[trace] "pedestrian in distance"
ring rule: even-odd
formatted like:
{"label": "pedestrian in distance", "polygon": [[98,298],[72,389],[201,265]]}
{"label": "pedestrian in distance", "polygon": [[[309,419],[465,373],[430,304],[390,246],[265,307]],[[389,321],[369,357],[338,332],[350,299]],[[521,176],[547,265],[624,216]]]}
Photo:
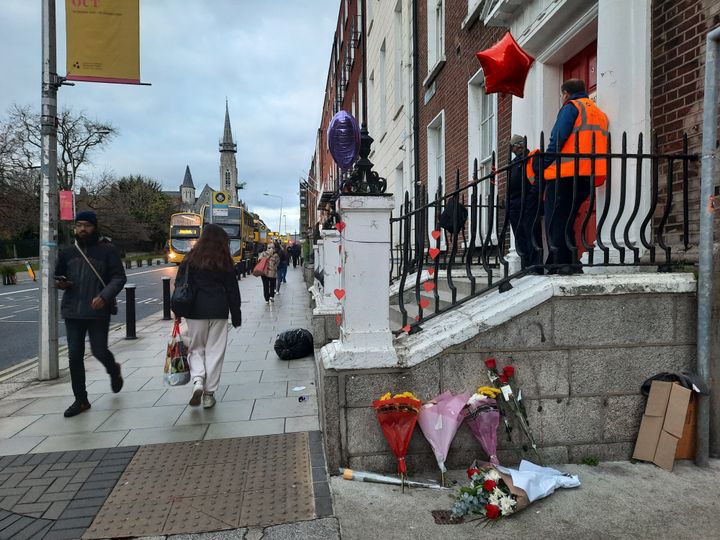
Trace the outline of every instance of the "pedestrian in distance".
{"label": "pedestrian in distance", "polygon": [[276,253],[274,244],[270,244],[265,251],[260,254],[259,259],[260,260],[267,258],[268,260],[264,275],[261,276],[263,287],[264,298],[267,305],[274,301],[276,280],[277,276],[277,270],[280,259],[279,255]]}
{"label": "pedestrian in distance", "polygon": [[212,408],[216,402],[214,395],[219,385],[227,345],[228,331],[228,314],[234,328],[241,326],[241,298],[229,249],[229,236],[219,225],[210,224],[204,226],[200,237],[178,269],[177,281],[184,281],[186,272],[192,289],[193,299],[190,315],[186,317],[188,329],[187,333],[190,343],[188,350],[188,358],[193,385],[189,406],[199,406],[202,400],[203,408]]}
{"label": "pedestrian in distance", "polygon": [[282,283],[286,283],[286,276],[289,264],[289,256],[286,249],[284,249],[280,243],[276,243],[276,251],[278,255],[279,259],[278,263],[276,283],[276,293],[280,295],[281,287]]}
{"label": "pedestrian in distance", "polygon": [[[606,156],[608,144],[608,118],[588,96],[584,81],[570,78],[561,85],[561,97],[563,104],[557,116],[542,165],[545,186],[544,201],[544,213],[546,236],[549,246],[549,253],[545,263],[550,266],[549,273],[569,274],[582,272],[579,261],[573,258],[573,250],[576,246],[574,226],[580,206],[588,199],[594,184],[600,187],[606,180]],[[533,159],[530,176],[540,175],[540,164],[538,159]],[[598,157],[589,157],[594,152]]]}
{"label": "pedestrian in distance", "polygon": [[542,274],[541,262],[542,258],[542,238],[540,226],[540,215],[536,217],[538,206],[538,188],[536,183],[530,183],[527,179],[523,180],[523,174],[528,153],[525,138],[519,135],[513,135],[510,142],[511,150],[515,156],[510,163],[510,174],[508,195],[509,203],[508,211],[510,223],[515,239],[516,251],[521,258],[522,268],[535,267],[532,272]]}
{"label": "pedestrian in distance", "polygon": [[114,246],[101,238],[98,232],[98,222],[95,212],[84,211],[77,214],[74,228],[75,244],[60,251],[54,275],[57,288],[64,291],[61,303],[61,315],[65,321],[72,388],[75,400],[64,412],[64,417],[73,417],[91,408],[87,393],[84,361],[86,334],[89,338],[92,354],[102,363],[110,377],[110,385],[113,393],[119,393],[123,386],[121,368],[108,347],[108,339],[110,318],[116,311],[115,297],[121,292],[126,281],[126,275],[118,252]]}
{"label": "pedestrian in distance", "polygon": [[289,246],[288,251],[290,256],[292,260],[293,268],[296,268],[299,260],[300,252],[299,245],[295,242]]}

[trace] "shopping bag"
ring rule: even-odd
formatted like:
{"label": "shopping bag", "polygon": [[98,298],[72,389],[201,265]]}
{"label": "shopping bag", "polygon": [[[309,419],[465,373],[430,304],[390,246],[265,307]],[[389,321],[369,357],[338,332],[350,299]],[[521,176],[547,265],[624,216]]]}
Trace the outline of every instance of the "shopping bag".
{"label": "shopping bag", "polygon": [[176,318],[174,324],[170,342],[168,343],[163,377],[164,383],[170,386],[178,386],[186,384],[190,381],[190,372],[187,349],[180,332],[180,319]]}
{"label": "shopping bag", "polygon": [[263,276],[266,274],[269,262],[269,257],[261,257],[253,269],[252,274],[257,277]]}

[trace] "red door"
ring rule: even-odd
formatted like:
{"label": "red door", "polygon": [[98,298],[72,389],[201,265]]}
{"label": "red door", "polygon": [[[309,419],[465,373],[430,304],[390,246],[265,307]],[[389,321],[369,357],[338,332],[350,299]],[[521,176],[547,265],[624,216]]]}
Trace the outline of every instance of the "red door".
{"label": "red door", "polygon": [[[597,61],[597,42],[595,41],[566,62],[563,66],[563,80],[574,79],[580,79],[584,81],[590,98],[594,100],[596,95],[597,79],[597,73],[596,69]],[[580,257],[585,251],[582,241],[582,225],[589,207],[589,200],[586,200],[581,206],[577,215],[574,226],[576,244],[578,248],[578,257]],[[589,245],[594,245],[596,238],[596,222],[595,207],[593,206],[587,228],[586,233],[586,240]]]}

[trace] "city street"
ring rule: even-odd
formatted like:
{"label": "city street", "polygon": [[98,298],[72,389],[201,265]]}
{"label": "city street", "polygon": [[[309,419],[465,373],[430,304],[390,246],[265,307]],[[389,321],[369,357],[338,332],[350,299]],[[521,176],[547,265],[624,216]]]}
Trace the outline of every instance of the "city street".
{"label": "city street", "polygon": [[[37,356],[38,342],[37,325],[39,305],[39,284],[35,282],[21,282],[14,286],[0,288],[0,341],[2,348],[0,355],[0,370],[7,368]],[[136,284],[136,319],[140,320],[162,309],[162,277],[167,276],[174,278],[176,271],[176,265],[164,265],[159,267],[141,268],[127,271],[128,283]],[[125,292],[118,295],[118,314],[112,318],[111,325],[125,324]],[[60,318],[59,333],[61,347],[64,343],[65,327]]]}

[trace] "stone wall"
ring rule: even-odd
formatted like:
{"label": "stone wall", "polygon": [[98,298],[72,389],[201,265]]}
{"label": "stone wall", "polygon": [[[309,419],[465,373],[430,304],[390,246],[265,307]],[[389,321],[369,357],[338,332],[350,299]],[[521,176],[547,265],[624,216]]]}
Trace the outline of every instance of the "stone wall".
{"label": "stone wall", "polygon": [[[483,362],[486,357],[495,357],[502,366],[511,358],[526,402],[531,429],[548,463],[578,462],[587,457],[596,457],[602,460],[630,459],[645,402],[638,389],[645,379],[661,371],[692,371],[695,361],[695,295],[684,293],[648,293],[595,296],[556,296],[500,325],[487,329],[431,358],[409,368],[343,371],[327,370],[318,362],[318,381],[321,400],[321,416],[330,471],[336,471],[339,466],[376,471],[395,471],[395,461],[379,428],[371,402],[385,392],[410,390],[425,401],[445,390],[458,391],[471,390],[487,381]],[[484,452],[464,424],[453,442],[447,463],[449,468],[465,468],[475,457],[484,458]],[[411,471],[435,471],[437,467],[430,448],[418,426],[410,443],[408,465]],[[522,456],[518,446],[524,441],[515,428],[511,444],[502,429],[498,431],[499,457],[502,462],[514,463]]]}

